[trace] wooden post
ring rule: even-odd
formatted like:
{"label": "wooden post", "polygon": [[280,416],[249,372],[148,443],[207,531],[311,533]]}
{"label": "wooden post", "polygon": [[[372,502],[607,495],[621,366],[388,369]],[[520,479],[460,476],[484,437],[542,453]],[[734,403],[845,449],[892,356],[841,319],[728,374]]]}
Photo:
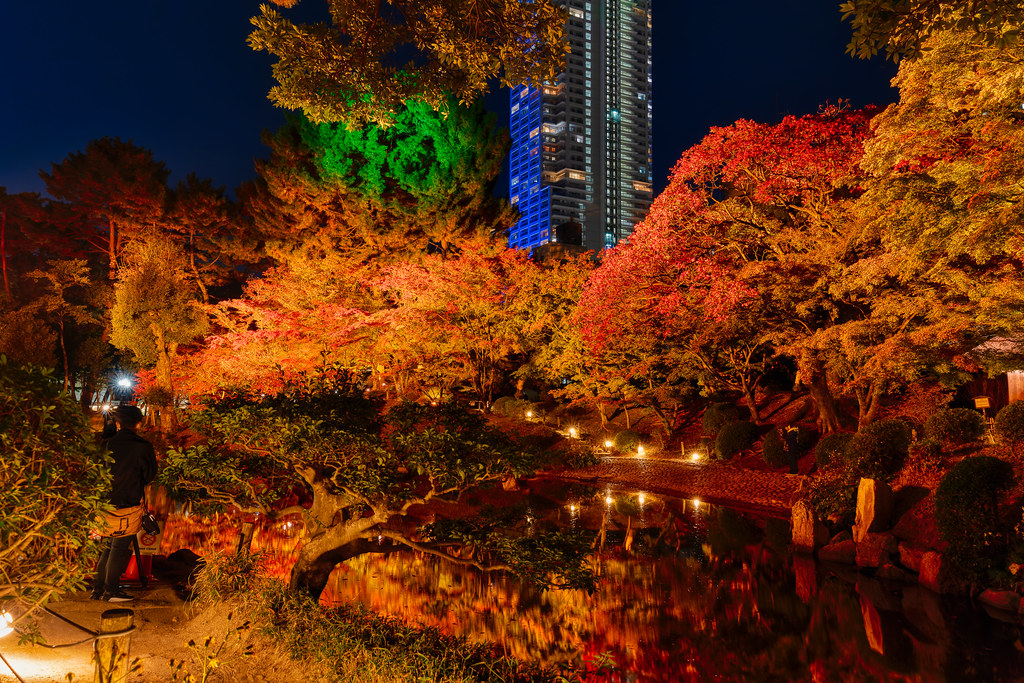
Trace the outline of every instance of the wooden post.
{"label": "wooden post", "polygon": [[[130,665],[130,650],[131,630],[134,625],[134,611],[129,609],[112,609],[102,612],[99,633],[101,637],[96,640],[94,657],[96,664],[94,683],[127,683]],[[123,635],[104,637],[104,634],[120,633],[127,631]]]}
{"label": "wooden post", "polygon": [[236,553],[238,556],[249,554],[255,526],[253,522],[242,522]]}

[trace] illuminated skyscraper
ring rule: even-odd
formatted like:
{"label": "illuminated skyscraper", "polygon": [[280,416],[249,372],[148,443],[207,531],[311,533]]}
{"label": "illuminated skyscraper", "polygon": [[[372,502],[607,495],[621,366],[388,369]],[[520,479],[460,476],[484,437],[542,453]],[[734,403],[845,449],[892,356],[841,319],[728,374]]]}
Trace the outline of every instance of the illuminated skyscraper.
{"label": "illuminated skyscraper", "polygon": [[521,86],[511,91],[510,116],[512,147],[510,158],[510,200],[522,215],[510,234],[510,246],[528,248],[554,241],[555,227],[573,221],[582,225],[583,246],[596,251],[614,245],[631,233],[635,224],[643,218],[652,200],[651,171],[651,21],[650,0],[558,0],[569,14],[567,30],[571,51],[566,57],[566,70],[541,88]]}

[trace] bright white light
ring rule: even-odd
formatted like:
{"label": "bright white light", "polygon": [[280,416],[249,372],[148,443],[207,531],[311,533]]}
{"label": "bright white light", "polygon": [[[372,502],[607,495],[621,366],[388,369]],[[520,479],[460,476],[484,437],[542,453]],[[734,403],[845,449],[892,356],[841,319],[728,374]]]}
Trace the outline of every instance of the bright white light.
{"label": "bright white light", "polygon": [[117,380],[117,386],[124,388],[132,388],[132,381],[127,378],[122,378]]}
{"label": "bright white light", "polygon": [[643,456],[645,452],[645,448],[641,445],[637,447],[637,455],[639,456]]}
{"label": "bright white light", "polygon": [[643,493],[638,494],[638,501],[639,505],[643,505],[645,501],[645,497]]}
{"label": "bright white light", "polygon": [[613,442],[610,440],[606,440],[604,443],[605,447],[608,448],[612,448],[613,446]]}
{"label": "bright white light", "polygon": [[570,511],[571,513],[575,513],[576,511],[576,505],[574,504],[570,504]]}
{"label": "bright white light", "polygon": [[576,427],[570,427],[568,431],[569,436],[572,438],[576,438],[578,434],[578,431]]}
{"label": "bright white light", "polygon": [[692,503],[695,509],[699,509],[701,505],[701,500],[696,498],[692,500]]}
{"label": "bright white light", "polygon": [[6,636],[13,632],[13,618],[7,611],[0,613],[0,637]]}
{"label": "bright white light", "polygon": [[527,412],[526,410],[525,416],[527,419],[531,419],[533,416],[533,415],[532,411],[528,410]]}
{"label": "bright white light", "polygon": [[613,503],[613,499],[611,495],[610,494],[606,496],[605,501],[607,505],[611,505]]}
{"label": "bright white light", "polygon": [[102,410],[105,412],[109,411],[110,407],[110,405],[109,404],[105,404],[102,406]]}
{"label": "bright white light", "polygon": [[694,452],[691,456],[691,460],[695,462],[700,460],[701,458],[700,454],[698,452]]}

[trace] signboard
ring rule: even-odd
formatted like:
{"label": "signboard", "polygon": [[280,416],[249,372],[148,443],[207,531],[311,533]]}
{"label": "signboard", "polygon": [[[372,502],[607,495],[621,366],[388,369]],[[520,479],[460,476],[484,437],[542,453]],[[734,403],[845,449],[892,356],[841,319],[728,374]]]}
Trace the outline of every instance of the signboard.
{"label": "signboard", "polygon": [[974,400],[975,408],[979,409],[983,409],[990,408],[990,397],[976,397]]}
{"label": "signboard", "polygon": [[137,536],[141,555],[154,555],[158,554],[163,534],[165,521],[158,521],[160,529],[159,533],[154,535],[147,534],[145,531],[140,531]]}

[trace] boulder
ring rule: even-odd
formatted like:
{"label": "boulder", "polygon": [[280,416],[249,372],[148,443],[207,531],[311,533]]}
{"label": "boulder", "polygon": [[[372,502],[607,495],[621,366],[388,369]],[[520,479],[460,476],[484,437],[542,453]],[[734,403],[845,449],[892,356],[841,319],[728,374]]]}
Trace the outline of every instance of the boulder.
{"label": "boulder", "polygon": [[876,480],[863,478],[859,482],[857,494],[856,519],[853,529],[853,536],[855,541],[860,543],[867,534],[880,532],[889,529],[892,521],[893,503],[893,493],[891,487],[884,483]]}
{"label": "boulder", "polygon": [[947,562],[941,553],[933,551],[928,551],[922,557],[919,575],[919,583],[937,593],[944,594],[958,594],[963,592],[964,587],[956,579],[949,567]]}
{"label": "boulder", "polygon": [[1016,613],[1020,609],[1021,603],[1021,599],[1019,595],[1013,591],[986,589],[977,597],[978,601],[995,609]]}
{"label": "boulder", "polygon": [[897,552],[898,544],[896,538],[890,534],[876,533],[869,533],[864,536],[863,540],[856,545],[856,563],[859,568],[877,568],[890,563]]}
{"label": "boulder", "polygon": [[902,566],[914,572],[920,572],[921,562],[924,555],[930,549],[908,542],[900,542],[898,547],[899,561]]}
{"label": "boulder", "polygon": [[843,530],[833,536],[829,544],[834,544],[849,540],[853,540],[852,533],[848,530]]}
{"label": "boulder", "polygon": [[845,564],[854,564],[857,553],[857,547],[852,539],[831,543],[821,548],[818,553],[818,559],[822,561],[842,563]]}
{"label": "boulder", "polygon": [[827,527],[819,521],[814,510],[806,501],[800,500],[792,508],[792,543],[798,551],[811,552],[828,542],[829,534]]}

